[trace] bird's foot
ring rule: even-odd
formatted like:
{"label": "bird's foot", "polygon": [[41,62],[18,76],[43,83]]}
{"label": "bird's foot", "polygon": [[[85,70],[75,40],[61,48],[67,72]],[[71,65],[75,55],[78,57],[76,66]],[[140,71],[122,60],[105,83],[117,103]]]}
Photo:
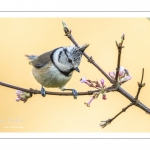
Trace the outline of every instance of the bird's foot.
{"label": "bird's foot", "polygon": [[46,95],[46,93],[44,88],[42,86],[41,90],[41,94],[44,98]]}
{"label": "bird's foot", "polygon": [[65,89],[64,87],[60,89],[63,91],[68,91],[66,90],[71,91],[72,91],[72,92],[74,99],[77,99],[78,93],[75,89]]}
{"label": "bird's foot", "polygon": [[74,97],[74,99],[77,99],[78,93],[75,89],[72,89],[72,93]]}

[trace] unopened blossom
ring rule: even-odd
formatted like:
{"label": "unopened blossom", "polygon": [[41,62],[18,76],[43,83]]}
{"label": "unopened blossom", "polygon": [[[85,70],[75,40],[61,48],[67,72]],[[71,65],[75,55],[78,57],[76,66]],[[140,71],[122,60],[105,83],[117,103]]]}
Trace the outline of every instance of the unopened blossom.
{"label": "unopened blossom", "polygon": [[112,71],[114,72],[109,72],[109,76],[113,79],[115,79],[116,73],[117,72]]}
{"label": "unopened blossom", "polygon": [[103,94],[102,97],[103,101],[104,100],[108,99],[106,98],[106,94]]}
{"label": "unopened blossom", "polygon": [[[127,70],[122,66],[120,66],[118,76],[118,82],[121,84],[131,79],[132,77],[129,75],[129,71]],[[113,79],[115,79],[116,75],[116,71],[112,71],[114,72],[109,72],[109,76]]]}
{"label": "unopened blossom", "polygon": [[100,82],[103,88],[105,86],[104,83],[104,79],[101,79]]}
{"label": "unopened blossom", "polygon": [[80,81],[82,83],[86,83],[87,85],[91,85],[91,83],[87,81],[85,77],[81,78]]}
{"label": "unopened blossom", "polygon": [[122,66],[121,65],[119,71],[118,75],[119,77],[123,77],[125,74],[124,67]]}
{"label": "unopened blossom", "polygon": [[20,100],[25,102],[29,99],[28,98],[32,97],[32,95],[33,94],[29,93],[19,90],[17,90],[16,93],[17,96],[16,101],[19,102]]}
{"label": "unopened blossom", "polygon": [[120,82],[122,83],[127,81],[131,79],[133,77],[129,76],[124,76],[126,77],[121,78]]}

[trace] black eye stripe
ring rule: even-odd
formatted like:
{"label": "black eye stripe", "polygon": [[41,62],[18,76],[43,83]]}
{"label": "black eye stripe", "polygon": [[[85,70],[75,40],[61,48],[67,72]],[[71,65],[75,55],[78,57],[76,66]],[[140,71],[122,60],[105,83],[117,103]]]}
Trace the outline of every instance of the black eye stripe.
{"label": "black eye stripe", "polygon": [[64,49],[64,52],[68,59],[67,49]]}
{"label": "black eye stripe", "polygon": [[62,52],[62,50],[59,54],[58,59],[59,62]]}

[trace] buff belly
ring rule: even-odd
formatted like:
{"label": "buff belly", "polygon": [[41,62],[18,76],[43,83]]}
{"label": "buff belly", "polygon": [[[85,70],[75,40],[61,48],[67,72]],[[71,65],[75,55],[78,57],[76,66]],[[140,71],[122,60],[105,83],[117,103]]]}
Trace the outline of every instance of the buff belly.
{"label": "buff belly", "polygon": [[35,68],[33,68],[32,72],[34,77],[37,81],[39,83],[43,86],[46,87],[50,87],[54,88],[58,87],[61,88],[65,86],[67,82],[71,79],[72,75],[68,77],[62,74],[55,66],[51,66],[51,68],[50,68],[46,66],[44,67],[39,69]]}

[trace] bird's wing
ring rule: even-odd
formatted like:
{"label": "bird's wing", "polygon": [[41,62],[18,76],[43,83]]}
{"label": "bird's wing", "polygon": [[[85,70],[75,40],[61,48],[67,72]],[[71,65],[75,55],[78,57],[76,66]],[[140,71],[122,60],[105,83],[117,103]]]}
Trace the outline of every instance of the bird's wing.
{"label": "bird's wing", "polygon": [[53,51],[48,51],[50,52],[47,52],[43,54],[42,54],[36,58],[30,61],[30,64],[34,66],[36,68],[41,68],[45,66],[47,64],[51,62],[51,55]]}

